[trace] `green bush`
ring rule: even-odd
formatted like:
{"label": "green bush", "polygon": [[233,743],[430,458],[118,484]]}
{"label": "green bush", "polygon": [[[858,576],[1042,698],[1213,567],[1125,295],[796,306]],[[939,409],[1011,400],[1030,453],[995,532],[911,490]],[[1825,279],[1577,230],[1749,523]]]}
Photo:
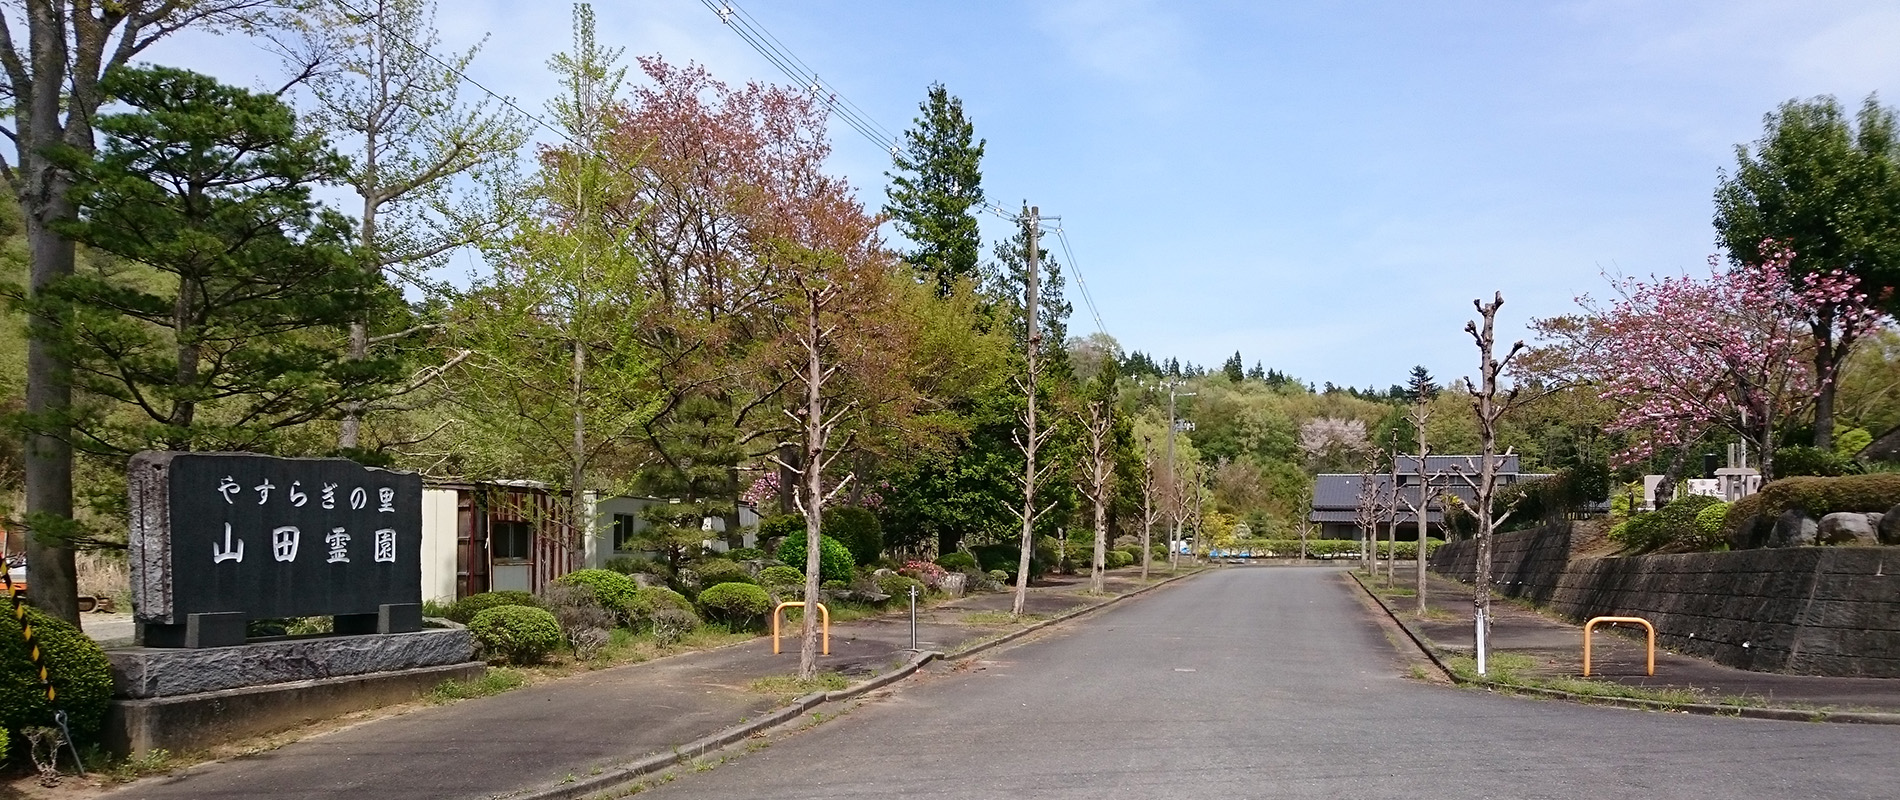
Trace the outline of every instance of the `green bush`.
{"label": "green bush", "polygon": [[742,565],[732,561],[714,559],[697,562],[691,567],[698,576],[701,586],[710,586],[722,583],[756,583],[750,572]]}
{"label": "green bush", "polygon": [[1720,549],[1726,545],[1724,524],[1730,504],[1718,501],[1704,506],[1695,516],[1693,536],[1683,542],[1696,550],[1705,551]]}
{"label": "green bush", "polygon": [[1863,428],[1850,428],[1843,431],[1836,432],[1834,439],[1834,448],[1835,452],[1845,458],[1851,459],[1873,442],[1874,437],[1871,432]]}
{"label": "green bush", "polygon": [[1134,564],[1140,563],[1142,554],[1142,548],[1137,544],[1128,546],[1123,548],[1119,548],[1119,552],[1125,553],[1129,559],[1129,563]]}
{"label": "green bush", "polygon": [[530,593],[519,591],[494,591],[475,594],[461,599],[450,605],[444,614],[447,619],[466,625],[480,612],[489,608],[507,605],[515,605],[537,607],[541,606],[541,600]]}
{"label": "green bush", "polygon": [[968,572],[976,570],[977,566],[976,559],[968,553],[957,551],[941,555],[935,562],[949,572]]}
{"label": "green bush", "polygon": [[[56,708],[66,711],[73,738],[80,748],[97,742],[113,689],[110,665],[99,646],[77,628],[27,605],[23,607],[25,620],[32,628],[56,696]],[[0,618],[0,676],[0,739],[25,727],[53,725],[53,708],[48,704],[21,627],[9,609]]]}
{"label": "green bush", "polygon": [[1701,495],[1685,495],[1676,498],[1657,511],[1638,514],[1612,530],[1610,536],[1626,548],[1639,552],[1644,552],[1672,546],[1695,546],[1699,540],[1698,519],[1703,510],[1721,502],[1715,498]]}
{"label": "green bush", "polygon": [[904,575],[892,573],[877,577],[875,581],[879,591],[894,598],[907,598],[911,587],[915,585],[920,596],[925,595],[927,587],[921,582],[915,579]]}
{"label": "green bush", "polygon": [[635,600],[640,587],[633,579],[626,575],[605,569],[582,569],[556,578],[553,583],[562,586],[587,586],[592,590],[598,603],[604,608],[624,616],[630,616],[636,612]]}
{"label": "green bush", "polygon": [[666,567],[658,561],[642,557],[628,556],[619,556],[608,560],[604,565],[605,569],[625,575],[645,574],[662,575],[666,573]]}
{"label": "green bush", "polygon": [[1857,474],[1862,470],[1849,456],[1830,450],[1806,446],[1784,447],[1775,451],[1772,471],[1777,479],[1801,476],[1834,477]]}
{"label": "green bush", "polygon": [[844,590],[849,588],[849,582],[841,580],[826,580],[821,583],[821,588],[827,590]]}
{"label": "green bush", "polygon": [[822,535],[837,539],[849,549],[857,565],[867,565],[876,562],[883,550],[883,541],[881,525],[875,514],[867,509],[850,506],[826,509],[822,525]]}
{"label": "green bush", "polygon": [[504,605],[486,609],[475,615],[468,625],[469,631],[489,658],[517,665],[536,663],[559,647],[564,638],[556,616],[544,609],[521,605]]}
{"label": "green bush", "polygon": [[724,552],[723,555],[727,560],[736,561],[762,560],[767,557],[764,551],[757,548],[735,548]]}
{"label": "green bush", "polygon": [[[820,534],[820,576],[823,581],[838,580],[848,582],[854,577],[856,564],[854,556],[846,546],[834,538]],[[786,537],[777,550],[777,559],[786,564],[801,568],[807,564],[807,542],[805,533],[801,531]]]}
{"label": "green bush", "polygon": [[1009,573],[1000,569],[996,569],[987,571],[987,575],[990,580],[999,584],[1007,584],[1009,577]]}
{"label": "green bush", "polygon": [[1759,514],[1773,520],[1790,509],[1800,509],[1817,519],[1834,512],[1884,512],[1900,504],[1900,473],[1876,473],[1839,477],[1795,477],[1772,481],[1763,485],[1758,493],[1745,497],[1730,505],[1723,527],[1724,536],[1735,531],[1746,518]]}
{"label": "green bush", "polygon": [[[803,534],[807,527],[805,519],[801,514],[792,513],[769,516],[760,521],[757,531],[757,540],[762,548],[775,548],[787,538],[795,534]],[[804,564],[802,558],[797,564]]]}
{"label": "green bush", "polygon": [[772,609],[771,599],[764,589],[750,583],[723,583],[709,587],[700,593],[699,604],[704,613],[710,618],[734,624],[743,625],[755,623]]}
{"label": "green bush", "polygon": [[1127,552],[1120,550],[1107,550],[1105,553],[1105,567],[1108,569],[1117,569],[1129,566],[1133,563],[1134,559]]}
{"label": "green bush", "polygon": [[781,586],[802,585],[805,581],[805,576],[799,569],[788,566],[773,566],[762,569],[757,577],[757,584],[768,587]]}
{"label": "green bush", "polygon": [[654,586],[637,589],[635,601],[655,610],[670,608],[685,610],[692,610],[693,606],[682,594],[665,587]]}

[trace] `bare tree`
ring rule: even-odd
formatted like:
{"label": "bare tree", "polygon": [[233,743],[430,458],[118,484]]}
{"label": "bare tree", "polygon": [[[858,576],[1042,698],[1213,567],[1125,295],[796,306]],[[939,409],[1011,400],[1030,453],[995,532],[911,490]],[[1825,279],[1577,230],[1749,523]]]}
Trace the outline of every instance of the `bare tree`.
{"label": "bare tree", "polygon": [[1109,451],[1112,444],[1113,409],[1103,400],[1091,400],[1087,406],[1087,416],[1081,420],[1088,435],[1088,449],[1089,465],[1086,492],[1093,506],[1095,531],[1090,588],[1091,592],[1100,593],[1104,590],[1107,528],[1107,506],[1113,500],[1108,491],[1113,472],[1113,466]]}
{"label": "bare tree", "polygon": [[1432,477],[1427,468],[1429,449],[1426,438],[1427,424],[1431,413],[1428,400],[1421,399],[1407,412],[1407,419],[1414,427],[1417,434],[1417,454],[1416,471],[1418,490],[1415,496],[1409,493],[1404,495],[1404,503],[1414,519],[1417,530],[1416,578],[1416,613],[1423,619],[1427,605],[1427,555],[1428,515]]}
{"label": "bare tree", "polygon": [[[847,449],[830,447],[832,435],[850,409],[849,405],[837,411],[827,411],[825,388],[838,369],[838,364],[826,365],[837,325],[826,318],[842,292],[834,283],[796,272],[792,273],[790,293],[798,304],[800,329],[793,335],[803,362],[791,365],[791,371],[804,391],[803,403],[796,412],[787,412],[803,431],[802,458],[796,466],[770,456],[780,467],[800,477],[802,484],[795,500],[806,521],[805,599],[814,603],[819,596],[821,580],[821,527],[825,504],[848,486],[853,476],[848,474],[827,491],[824,485],[824,470]],[[803,681],[815,676],[819,649],[818,615],[809,606],[803,615],[798,676]]]}
{"label": "bare tree", "polygon": [[1500,398],[1499,376],[1525,347],[1524,341],[1516,341],[1502,359],[1495,357],[1494,318],[1504,301],[1499,291],[1490,303],[1473,300],[1483,322],[1468,321],[1465,329],[1472,337],[1480,353],[1479,379],[1471,382],[1473,408],[1479,425],[1481,449],[1475,477],[1467,470],[1462,476],[1473,489],[1477,531],[1477,567],[1474,591],[1474,625],[1476,669],[1481,676],[1486,672],[1486,638],[1488,633],[1492,572],[1493,533],[1510,514],[1509,510],[1494,520],[1492,505],[1496,494],[1499,457],[1496,452],[1498,421],[1517,403],[1518,391],[1514,386]]}
{"label": "bare tree", "polygon": [[1160,516],[1161,510],[1156,508],[1154,501],[1157,488],[1157,483],[1154,467],[1154,454],[1152,442],[1144,437],[1143,470],[1143,482],[1142,571],[1141,575],[1143,582],[1148,579],[1151,566],[1151,535],[1153,526]]}
{"label": "bare tree", "polygon": [[1380,493],[1376,478],[1374,459],[1369,456],[1364,467],[1358,475],[1359,484],[1355,499],[1355,527],[1360,531],[1362,565],[1369,576],[1375,572],[1376,537],[1379,518]]}

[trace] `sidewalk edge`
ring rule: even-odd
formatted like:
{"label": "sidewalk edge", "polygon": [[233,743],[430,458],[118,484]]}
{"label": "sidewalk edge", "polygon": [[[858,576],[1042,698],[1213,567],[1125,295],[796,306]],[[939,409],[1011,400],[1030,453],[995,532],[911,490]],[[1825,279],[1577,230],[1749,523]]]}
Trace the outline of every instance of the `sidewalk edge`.
{"label": "sidewalk edge", "polygon": [[505,795],[510,800],[570,800],[604,794],[686,763],[697,757],[719,750],[791,721],[824,703],[847,700],[911,676],[931,661],[950,658],[961,658],[986,650],[1057,623],[1064,622],[1205,571],[1199,571],[1175,576],[1103,602],[1061,614],[1014,632],[948,655],[938,651],[917,652],[901,666],[838,690],[808,694],[755,720],[744,722],[678,747],[672,752],[649,755],[582,778],[572,778],[556,785]]}
{"label": "sidewalk edge", "polygon": [[1419,634],[1355,573],[1348,571],[1354,581],[1434,664],[1454,684],[1569,701],[1589,705],[1608,706],[1656,712],[1674,712],[1726,717],[1789,721],[1900,725],[1900,713],[1809,710],[1758,706],[1740,706],[1699,703],[1677,704],[1634,698],[1599,697],[1498,681],[1484,682],[1466,679],[1452,672],[1426,638]]}

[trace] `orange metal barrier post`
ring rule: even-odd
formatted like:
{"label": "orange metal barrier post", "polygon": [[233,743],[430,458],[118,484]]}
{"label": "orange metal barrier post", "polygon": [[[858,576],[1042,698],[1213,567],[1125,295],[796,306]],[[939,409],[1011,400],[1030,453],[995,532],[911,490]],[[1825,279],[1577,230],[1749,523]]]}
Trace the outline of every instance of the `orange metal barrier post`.
{"label": "orange metal barrier post", "polygon": [[1600,623],[1631,623],[1643,625],[1647,632],[1647,674],[1653,676],[1655,668],[1655,650],[1656,634],[1654,626],[1647,620],[1635,617],[1602,616],[1593,618],[1586,622],[1583,631],[1583,676],[1588,677],[1591,673],[1591,656],[1592,652],[1591,635],[1594,627]]}
{"label": "orange metal barrier post", "polygon": [[[789,607],[807,607],[806,603],[802,601],[789,601],[781,603],[772,611],[772,623],[773,651],[775,655],[780,653],[780,612]],[[820,614],[823,632],[822,649],[822,654],[829,655],[829,612],[827,606],[817,602],[816,606]]]}

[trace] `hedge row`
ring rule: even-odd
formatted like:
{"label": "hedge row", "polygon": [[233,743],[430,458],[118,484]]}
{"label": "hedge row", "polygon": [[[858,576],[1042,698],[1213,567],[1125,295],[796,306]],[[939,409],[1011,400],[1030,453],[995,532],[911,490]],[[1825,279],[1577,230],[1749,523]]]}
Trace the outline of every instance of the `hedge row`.
{"label": "hedge row", "polygon": [[1730,505],[1723,523],[1723,534],[1735,532],[1748,517],[1760,514],[1771,520],[1792,509],[1800,509],[1815,519],[1834,512],[1885,512],[1900,504],[1900,475],[1892,472],[1838,477],[1796,477],[1768,482],[1761,490]]}
{"label": "hedge row", "polygon": [[[1301,541],[1296,539],[1266,539],[1262,540],[1245,540],[1221,549],[1225,553],[1250,551],[1258,555],[1269,555],[1273,557],[1297,557],[1301,550]],[[1363,546],[1360,540],[1310,539],[1305,542],[1305,551],[1309,557],[1323,558],[1352,557],[1361,555]],[[1417,544],[1415,540],[1400,539],[1396,544],[1397,557],[1401,559],[1412,559],[1416,557]],[[1380,540],[1376,543],[1379,556],[1384,559],[1393,548],[1390,543]],[[1428,555],[1444,543],[1436,539],[1427,539]]]}

